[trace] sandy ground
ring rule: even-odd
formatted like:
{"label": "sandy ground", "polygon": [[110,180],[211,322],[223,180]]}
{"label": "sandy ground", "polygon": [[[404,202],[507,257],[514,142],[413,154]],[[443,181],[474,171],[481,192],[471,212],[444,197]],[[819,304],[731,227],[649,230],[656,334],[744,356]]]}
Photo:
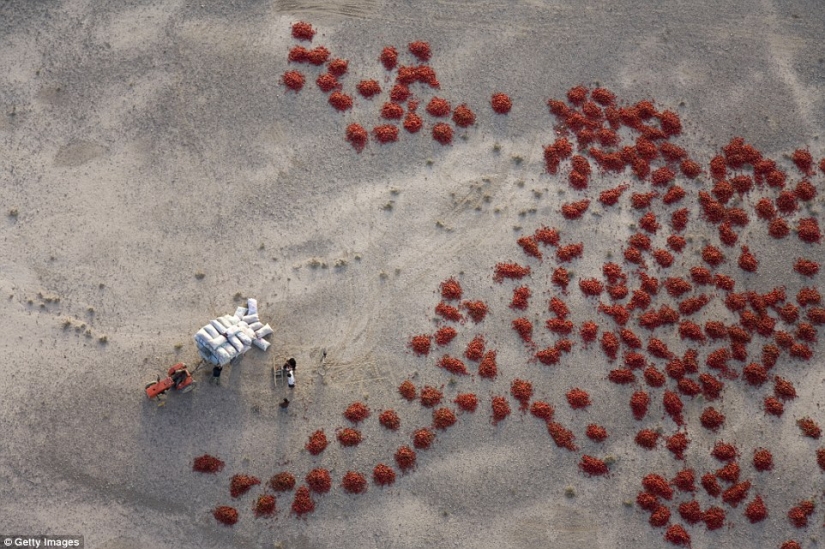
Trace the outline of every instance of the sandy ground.
{"label": "sandy ground", "polygon": [[[509,326],[511,284],[493,284],[492,265],[512,259],[533,265],[533,294],[548,299],[550,265],[526,260],[514,240],[544,224],[560,227],[567,242],[586,241],[587,255],[576,267],[579,276],[594,275],[630,233],[627,207],[574,224],[560,219],[559,203],[572,199],[564,177],[544,175],[542,148],[556,137],[544,102],[577,84],[606,85],[627,103],[649,98],[681,115],[685,132],[677,141],[703,164],[737,134],[791,170],[786,154],[807,146],[817,160],[825,154],[820,138],[825,124],[825,13],[815,0],[710,2],[363,1],[21,2],[0,3],[0,237],[0,328],[5,380],[0,385],[0,523],[3,533],[77,533],[93,548],[186,547],[555,547],[653,547],[666,545],[643,511],[623,503],[634,498],[647,471],[675,472],[677,466],[666,451],[648,452],[632,444],[637,425],[626,409],[627,395],[602,380],[608,367],[598,352],[578,345],[559,368],[537,366]],[[444,148],[424,133],[356,154],[343,138],[347,123],[378,124],[378,102],[361,99],[344,115],[333,110],[313,82],[318,69],[307,68],[308,84],[298,95],[280,86],[294,20],[309,20],[319,31],[314,42],[349,60],[348,93],[361,78],[387,79],[377,59],[382,46],[426,39],[431,44],[442,96],[475,109],[478,121]],[[820,511],[809,530],[794,531],[784,516],[791,504],[821,494],[821,476],[810,456],[817,443],[800,437],[793,420],[807,414],[821,421],[823,363],[818,354],[811,363],[779,365],[801,394],[780,420],[763,420],[757,392],[730,389],[721,406],[729,421],[717,437],[695,426],[687,464],[701,470],[715,466],[706,453],[718,437],[733,440],[747,453],[760,444],[773,448],[777,471],[759,478],[754,492],[766,495],[771,520],[753,527],[731,509],[732,529],[690,529],[696,547],[770,547],[792,536],[808,547],[819,546]],[[481,409],[438,437],[434,449],[420,452],[418,469],[386,489],[371,485],[364,496],[349,496],[336,486],[304,521],[289,516],[290,495],[279,496],[277,518],[255,520],[250,509],[258,490],[233,503],[227,485],[234,472],[268,477],[285,468],[300,478],[313,467],[328,467],[336,484],[349,469],[367,472],[430,420],[430,411],[399,399],[395,388],[406,378],[443,387],[446,395],[473,390],[482,398]],[[144,398],[142,384],[176,361],[198,362],[191,334],[212,317],[229,313],[248,296],[258,298],[262,317],[276,329],[269,352],[252,351],[215,387],[203,382],[189,395],[171,395],[162,408]],[[495,383],[468,376],[451,385],[449,374],[406,349],[411,335],[434,332],[438,284],[452,275],[461,281],[467,298],[486,300],[492,315],[479,326],[465,323],[449,352],[457,356],[476,332],[498,349],[501,374]],[[515,376],[532,380],[537,397],[555,404],[559,421],[575,426],[584,453],[617,458],[609,479],[588,479],[577,471],[577,456],[553,446],[542,423],[517,411],[497,428],[489,422],[489,395],[506,395]],[[316,459],[302,449],[311,431],[343,427],[342,409],[355,400],[400,412],[403,428],[391,434],[372,419],[362,429],[367,440],[353,450],[334,443]],[[742,287],[764,290],[783,283],[791,296],[805,281],[787,275],[787,257],[821,255],[821,249],[767,241],[761,228],[743,236],[764,263],[758,277],[738,279]],[[292,354],[299,360],[298,383],[288,414],[276,407],[288,389],[274,386],[270,368]],[[595,404],[583,416],[566,406],[563,393],[576,384],[589,390]],[[207,452],[227,461],[225,472],[211,477],[191,472],[192,459]],[[218,525],[209,512],[222,503],[239,507],[242,519],[233,529]],[[569,300],[576,323],[595,316],[592,302],[572,290]],[[600,446],[583,439],[583,425],[601,421],[614,436]],[[493,91],[509,92],[515,106],[508,116],[494,115],[488,104]],[[593,175],[594,189],[608,188],[627,178]],[[317,374],[323,348],[330,359],[326,378]],[[685,413],[695,423],[702,404],[689,402]],[[673,430],[657,413],[650,426]],[[690,231],[698,243],[706,236],[698,225]],[[821,215],[821,195],[807,211]]]}

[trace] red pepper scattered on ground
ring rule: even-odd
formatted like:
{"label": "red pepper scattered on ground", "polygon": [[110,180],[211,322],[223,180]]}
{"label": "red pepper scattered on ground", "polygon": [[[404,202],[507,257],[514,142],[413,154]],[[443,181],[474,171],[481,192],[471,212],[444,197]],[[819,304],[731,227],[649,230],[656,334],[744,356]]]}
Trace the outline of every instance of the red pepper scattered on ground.
{"label": "red pepper scattered on ground", "polygon": [[798,420],[797,419],[797,424],[801,431],[803,435],[815,439],[819,439],[821,435],[821,429],[815,421],[809,417],[804,417]]}
{"label": "red pepper scattered on ground", "polygon": [[579,464],[579,469],[588,476],[600,476],[607,475],[609,471],[606,463],[602,460],[585,454],[582,457]]}
{"label": "red pepper scattered on ground", "polygon": [[381,94],[381,88],[379,83],[375,80],[363,80],[356,85],[356,89],[361,96],[367,99],[370,99],[376,95]]}
{"label": "red pepper scattered on ground", "polygon": [[439,404],[443,397],[443,393],[439,390],[433,387],[429,386],[424,386],[421,391],[420,398],[422,406],[430,408],[435,406]]}
{"label": "red pepper scattered on ground", "polygon": [[267,494],[262,494],[257,499],[254,508],[254,513],[256,517],[261,518],[272,517],[276,511],[276,501],[274,496]]}
{"label": "red pepper scattered on ground", "polygon": [[206,454],[205,455],[195,458],[192,466],[193,471],[204,473],[217,473],[223,470],[225,465],[225,462],[216,457]]}
{"label": "red pepper scattered on ground", "polygon": [[292,490],[296,483],[295,476],[288,472],[284,471],[271,477],[268,483],[268,486],[277,492],[283,492]]}
{"label": "red pepper scattered on ground", "polygon": [[492,409],[492,421],[494,426],[511,414],[511,410],[506,398],[500,396],[494,396],[491,403]]}
{"label": "red pepper scattered on ground", "polygon": [[379,416],[379,423],[386,428],[393,431],[398,430],[400,426],[400,418],[395,410],[390,409],[382,412]]}
{"label": "red pepper scattered on ground", "polygon": [[230,485],[230,494],[232,498],[237,498],[249,491],[254,486],[260,484],[260,480],[256,477],[243,474],[236,474],[231,478]]}
{"label": "red pepper scattered on ground", "polygon": [[416,399],[417,393],[415,386],[410,380],[405,380],[398,388],[399,393],[404,399],[408,401],[412,401]]}
{"label": "red pepper scattered on ground", "polygon": [[356,494],[363,494],[367,489],[367,480],[362,474],[354,471],[348,471],[343,477],[341,485],[347,493]]}
{"label": "red pepper scattered on ground", "polygon": [[482,301],[463,301],[461,307],[467,310],[467,315],[476,323],[483,321],[488,311],[487,305]]}
{"label": "red pepper scattered on ground", "polygon": [[392,46],[388,46],[383,48],[379,58],[385,69],[389,71],[394,69],[397,64],[398,53],[396,49]]}
{"label": "red pepper scattered on ground", "polygon": [[589,394],[580,388],[574,388],[567,392],[566,397],[571,408],[576,409],[582,409],[587,407],[591,404]]}
{"label": "red pepper scattered on ground", "polygon": [[392,468],[385,464],[380,463],[373,468],[373,481],[376,485],[383,486],[388,486],[394,484],[396,477],[396,473]]}
{"label": "red pepper scattered on ground", "polygon": [[433,410],[433,425],[435,428],[444,430],[454,425],[457,421],[455,414],[452,410],[443,407]]}
{"label": "red pepper scattered on ground", "polygon": [[413,441],[415,448],[420,449],[429,449],[432,443],[435,438],[435,433],[426,428],[422,428],[417,430],[413,433]]}
{"label": "red pepper scattered on ground", "polygon": [[505,114],[509,113],[512,107],[512,102],[508,95],[501,93],[494,93],[491,98],[491,105],[493,110],[498,114]]}
{"label": "red pepper scattered on ground", "polygon": [[438,362],[438,366],[455,375],[466,375],[469,373],[465,365],[461,360],[445,354]]}
{"label": "red pepper scattered on ground", "polygon": [[238,522],[239,514],[235,508],[227,506],[219,506],[213,510],[213,515],[216,520],[221,523],[228,526],[232,526]]}
{"label": "red pepper scattered on ground", "polygon": [[360,402],[354,402],[348,406],[346,410],[343,413],[344,417],[350,421],[357,424],[370,416],[370,410],[367,406]]}
{"label": "red pepper scattered on ground", "polygon": [[292,37],[298,40],[311,41],[316,33],[315,29],[308,22],[298,21],[300,22],[293,23],[291,31]]}
{"label": "red pepper scattered on ground", "polygon": [[478,403],[478,399],[476,395],[472,393],[464,393],[456,395],[454,402],[460,410],[468,412],[473,412],[477,409]]}
{"label": "red pepper scattered on ground", "polygon": [[395,461],[401,471],[406,472],[412,470],[415,466],[417,457],[414,450],[407,446],[400,446],[394,455]]}
{"label": "red pepper scattered on ground", "polygon": [[299,516],[315,511],[315,505],[312,499],[309,488],[306,486],[302,486],[297,489],[291,506],[292,512]]}
{"label": "red pepper scattered on ground", "polygon": [[528,410],[529,401],[532,396],[533,392],[532,384],[528,381],[520,379],[514,379],[511,384],[511,394],[516,400],[520,402],[520,409],[524,412]]}
{"label": "red pepper scattered on ground", "polygon": [[357,446],[362,440],[362,433],[356,429],[348,428],[337,430],[336,436],[342,446],[349,447]]}
{"label": "red pepper scattered on ground", "polygon": [[282,82],[285,86],[291,90],[295,91],[296,93],[302,89],[305,83],[305,78],[301,72],[292,70],[294,71],[286,71],[282,76]]}
{"label": "red pepper scattered on ground", "polygon": [[413,337],[409,345],[410,347],[416,354],[425,356],[429,353],[431,345],[432,337],[428,335],[421,335]]}
{"label": "red pepper scattered on ground", "polygon": [[[329,492],[331,488],[331,477],[328,470],[321,468],[316,468],[308,473],[305,479],[306,483],[313,492],[321,494]],[[296,492],[296,498],[299,496]],[[300,492],[300,487],[298,491]]]}
{"label": "red pepper scattered on ground", "polygon": [[355,123],[347,125],[346,134],[346,139],[352,146],[359,154],[366,146],[368,139],[367,131],[360,125]]}
{"label": "red pepper scattered on ground", "polygon": [[449,344],[457,335],[457,331],[453,328],[449,326],[443,326],[436,331],[435,338],[436,343],[440,346],[445,346]]}
{"label": "red pepper scattered on ground", "polygon": [[558,447],[566,449],[572,452],[578,449],[574,442],[575,438],[571,430],[567,429],[561,424],[557,422],[549,421],[547,425],[548,432]]}

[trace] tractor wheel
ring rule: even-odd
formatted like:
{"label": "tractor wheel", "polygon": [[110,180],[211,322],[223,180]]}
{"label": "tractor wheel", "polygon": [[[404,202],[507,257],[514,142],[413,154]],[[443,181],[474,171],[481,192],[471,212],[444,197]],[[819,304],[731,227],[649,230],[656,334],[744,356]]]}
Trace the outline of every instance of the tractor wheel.
{"label": "tractor wheel", "polygon": [[183,393],[187,393],[193,390],[195,383],[194,379],[192,382],[180,391],[183,395]]}

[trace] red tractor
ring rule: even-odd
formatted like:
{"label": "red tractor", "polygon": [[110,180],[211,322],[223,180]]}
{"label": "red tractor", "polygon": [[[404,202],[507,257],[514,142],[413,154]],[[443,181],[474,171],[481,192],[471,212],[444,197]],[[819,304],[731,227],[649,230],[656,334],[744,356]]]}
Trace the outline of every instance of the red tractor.
{"label": "red tractor", "polygon": [[163,379],[158,376],[156,381],[152,381],[146,384],[145,391],[148,398],[153,399],[164,394],[171,389],[184,393],[191,391],[194,387],[195,381],[184,363],[181,362],[174,365],[168,369],[167,377]]}

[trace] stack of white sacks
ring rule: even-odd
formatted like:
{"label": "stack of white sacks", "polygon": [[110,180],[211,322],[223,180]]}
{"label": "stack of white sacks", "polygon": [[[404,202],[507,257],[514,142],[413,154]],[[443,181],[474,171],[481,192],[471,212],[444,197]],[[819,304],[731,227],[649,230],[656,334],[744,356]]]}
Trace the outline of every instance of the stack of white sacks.
{"label": "stack of white sacks", "polygon": [[246,308],[238,307],[233,315],[225,315],[211,321],[197,332],[194,337],[197,347],[202,358],[210,363],[223,366],[235,358],[245,353],[254,345],[265,352],[271,344],[262,338],[274,333],[269,324],[264,325],[259,320],[256,300],[249,297]]}

